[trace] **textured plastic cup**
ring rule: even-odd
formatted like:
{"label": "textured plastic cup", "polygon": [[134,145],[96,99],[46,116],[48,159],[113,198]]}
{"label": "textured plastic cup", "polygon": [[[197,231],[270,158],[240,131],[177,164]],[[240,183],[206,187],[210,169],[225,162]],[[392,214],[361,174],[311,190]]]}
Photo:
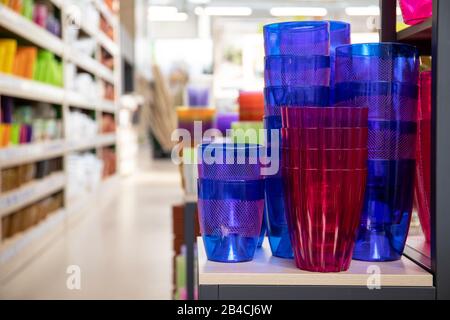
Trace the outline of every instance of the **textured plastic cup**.
{"label": "textured plastic cup", "polygon": [[314,55],[329,55],[330,48],[329,33],[329,23],[326,21],[297,21],[295,22],[285,22],[269,24],[263,27],[265,51],[265,56],[280,55],[293,55],[297,56]]}
{"label": "textured plastic cup", "polygon": [[330,68],[331,71],[330,76],[330,105],[334,105],[334,92],[336,60],[335,57],[336,47],[343,45],[351,44],[351,29],[350,24],[345,22],[339,21],[329,21],[330,25]]}
{"label": "textured plastic cup", "polygon": [[378,82],[383,81],[408,83],[418,85],[419,67],[419,54],[417,48],[411,45],[395,43],[368,43],[366,44],[360,44],[346,45],[336,48],[335,79],[335,83],[350,82],[369,81]]}
{"label": "textured plastic cup", "polygon": [[298,57],[294,56],[282,55],[280,56],[269,56],[265,58],[265,83],[266,87],[273,86],[293,86],[297,87],[302,86],[330,86],[330,56],[302,56]]}
{"label": "textured plastic cup", "polygon": [[368,160],[368,174],[364,206],[362,211],[358,234],[353,256],[353,259],[368,261],[391,261],[401,259],[409,229],[413,203],[414,185],[415,159],[403,160]]}
{"label": "textured plastic cup", "polygon": [[368,136],[368,127],[350,127],[340,128],[336,127],[330,128],[316,127],[318,128],[282,128],[282,143],[284,147],[295,149],[316,149],[320,148],[329,149],[348,149],[367,148]]}
{"label": "textured plastic cup", "polygon": [[282,168],[315,169],[363,169],[367,167],[368,152],[367,148],[355,149],[298,149],[282,148]]}
{"label": "textured plastic cup", "polygon": [[368,135],[368,139],[369,159],[385,159],[389,160],[410,159],[415,159],[416,153],[417,131],[417,122],[395,121],[369,121],[368,126],[369,130]]}
{"label": "textured plastic cup", "polygon": [[264,91],[265,97],[265,115],[281,115],[281,107],[325,107],[329,105],[329,96],[330,90],[329,86],[296,87],[284,86],[275,86],[273,87],[266,87]]}
{"label": "textured plastic cup", "polygon": [[414,84],[391,82],[349,82],[336,84],[335,89],[335,107],[343,106],[352,107],[369,107],[369,120],[384,120],[407,121],[416,121],[417,116],[418,86]]}
{"label": "textured plastic cup", "polygon": [[428,18],[432,16],[432,0],[400,0],[399,3],[401,10],[404,22],[409,25],[414,25],[422,22]]}
{"label": "textured plastic cup", "polygon": [[228,181],[241,181],[262,179],[261,172],[261,157],[263,154],[262,146],[255,144],[212,143],[203,143],[198,148],[198,164],[199,178],[206,179]]}
{"label": "textured plastic cup", "polygon": [[327,108],[317,107],[292,108],[286,107],[282,108],[282,126],[286,128],[316,128],[323,127],[321,128],[330,127],[367,127],[368,123],[368,108],[360,107],[345,107],[328,107]]}
{"label": "textured plastic cup", "polygon": [[431,71],[421,72],[420,79],[420,100],[418,116],[418,124],[416,160],[416,173],[415,194],[415,198],[418,211],[418,215],[425,238],[429,243],[430,239],[430,222],[431,216],[430,212],[431,192]]}
{"label": "textured plastic cup", "polygon": [[294,252],[296,266],[303,270],[318,272],[338,272],[348,270],[350,263],[363,201],[367,173],[366,169],[356,170],[347,170],[295,169],[283,168],[284,188],[286,195],[286,209],[291,241]]}
{"label": "textured plastic cup", "polygon": [[249,181],[233,181],[235,182],[215,180],[198,179],[198,196],[199,218],[200,226],[207,256],[209,260],[220,262],[242,262],[252,260],[257,247],[261,229],[263,217],[264,203],[264,179]]}
{"label": "textured plastic cup", "polygon": [[287,221],[284,201],[283,178],[281,177],[265,177],[265,219],[267,222],[267,232],[272,255],[280,258],[293,259],[293,252],[291,244]]}

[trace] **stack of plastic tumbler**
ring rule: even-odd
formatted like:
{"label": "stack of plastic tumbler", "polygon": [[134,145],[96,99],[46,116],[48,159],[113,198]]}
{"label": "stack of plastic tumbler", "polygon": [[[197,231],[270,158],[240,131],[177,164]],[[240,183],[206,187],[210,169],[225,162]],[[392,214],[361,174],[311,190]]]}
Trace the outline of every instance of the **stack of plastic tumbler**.
{"label": "stack of plastic tumbler", "polygon": [[263,217],[264,199],[264,180],[261,175],[261,161],[260,163],[261,146],[253,144],[212,143],[199,145],[198,153],[198,169],[199,173],[198,186],[198,201],[200,226],[207,256],[209,260],[221,262],[241,262],[251,260],[256,250]]}
{"label": "stack of plastic tumbler", "polygon": [[361,44],[338,47],[336,53],[336,103],[340,105],[369,108],[368,173],[366,192],[353,259],[371,261],[389,261],[401,258],[409,228],[413,203],[417,128],[416,119],[418,96],[418,53],[416,48],[408,45],[391,43],[373,43],[371,44]]}
{"label": "stack of plastic tumbler", "polygon": [[330,22],[316,22],[293,22],[267,25],[264,29],[266,56],[266,116],[282,115],[282,172],[285,196],[285,208],[291,242],[297,267],[304,270],[322,272],[333,272],[346,270],[350,264],[356,231],[363,199],[366,175],[367,151],[367,108],[330,107]]}

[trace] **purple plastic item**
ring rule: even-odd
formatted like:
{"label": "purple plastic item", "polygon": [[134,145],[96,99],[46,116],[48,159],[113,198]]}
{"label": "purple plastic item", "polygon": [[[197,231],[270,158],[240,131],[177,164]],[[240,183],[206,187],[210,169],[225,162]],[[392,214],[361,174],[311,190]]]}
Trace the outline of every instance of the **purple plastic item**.
{"label": "purple plastic item", "polygon": [[208,106],[209,102],[209,88],[193,87],[189,87],[188,90],[188,103],[190,107],[203,107]]}
{"label": "purple plastic item", "polygon": [[215,123],[215,128],[216,128],[221,131],[224,136],[226,136],[226,130],[231,129],[231,124],[234,122],[239,121],[239,114],[237,113],[221,113],[217,115]]}
{"label": "purple plastic item", "polygon": [[335,79],[336,83],[347,82],[367,81],[374,82],[400,82],[418,85],[419,69],[419,56],[417,48],[410,45],[394,43],[368,43],[366,44],[358,44],[341,46],[336,49],[336,64]]}
{"label": "purple plastic item", "polygon": [[54,35],[58,37],[60,37],[61,33],[61,26],[59,22],[55,17],[50,15],[47,20],[46,27],[47,30]]}
{"label": "purple plastic item", "polygon": [[1,109],[1,123],[11,124],[13,120],[12,118],[13,112],[14,103],[12,98],[10,97],[0,96],[1,101],[0,105]]}
{"label": "purple plastic item", "polygon": [[330,50],[329,31],[329,23],[325,21],[298,21],[294,22],[284,22],[265,25],[263,29],[264,34],[265,56],[280,55],[293,55],[297,56],[322,55],[329,55]]}

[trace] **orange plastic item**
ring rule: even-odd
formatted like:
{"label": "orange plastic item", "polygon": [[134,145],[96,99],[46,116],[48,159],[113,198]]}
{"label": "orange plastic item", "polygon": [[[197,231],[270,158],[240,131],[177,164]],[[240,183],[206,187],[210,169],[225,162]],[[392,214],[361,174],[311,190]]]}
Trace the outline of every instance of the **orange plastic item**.
{"label": "orange plastic item", "polygon": [[238,101],[240,108],[264,108],[264,97],[263,92],[255,91],[256,92],[250,91],[240,91]]}
{"label": "orange plastic item", "polygon": [[11,138],[11,125],[7,124],[0,124],[0,147],[6,147],[9,145]]}
{"label": "orange plastic item", "polygon": [[33,78],[34,71],[38,52],[36,47],[19,47],[16,54],[13,71],[13,74],[24,78],[31,79]]}
{"label": "orange plastic item", "polygon": [[177,107],[176,111],[179,120],[193,121],[197,120],[200,121],[205,120],[203,121],[212,120],[215,115],[216,111],[215,108],[201,108],[197,107],[193,108],[183,106],[181,107]]}

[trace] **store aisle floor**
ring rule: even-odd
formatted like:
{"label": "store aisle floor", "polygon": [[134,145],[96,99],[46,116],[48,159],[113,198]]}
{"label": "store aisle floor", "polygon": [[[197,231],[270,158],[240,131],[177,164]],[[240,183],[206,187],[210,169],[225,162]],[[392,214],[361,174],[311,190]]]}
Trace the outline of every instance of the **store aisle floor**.
{"label": "store aisle floor", "polygon": [[[35,258],[27,265],[0,284],[0,298],[35,299],[170,299],[172,287],[172,256],[171,204],[179,202],[182,196],[178,172],[175,166],[169,162],[157,162],[142,166],[139,174],[120,180],[117,184],[114,197],[100,211],[94,203],[74,225],[57,238],[40,256]],[[67,269],[70,265],[80,266],[81,275],[81,290],[68,290],[66,283],[68,278]]]}

